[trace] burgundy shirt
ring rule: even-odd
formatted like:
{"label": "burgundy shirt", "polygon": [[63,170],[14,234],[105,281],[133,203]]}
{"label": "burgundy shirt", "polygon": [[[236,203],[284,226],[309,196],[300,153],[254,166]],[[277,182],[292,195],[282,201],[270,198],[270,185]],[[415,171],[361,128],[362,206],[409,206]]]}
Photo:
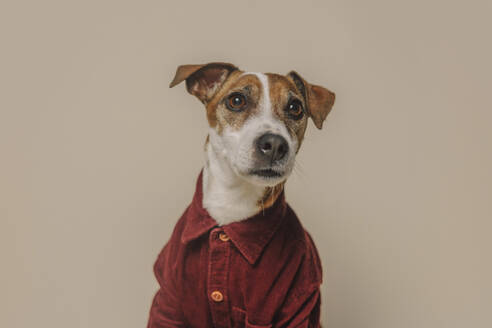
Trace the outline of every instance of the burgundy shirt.
{"label": "burgundy shirt", "polygon": [[320,285],[322,281],[322,272],[319,256],[311,237],[303,228],[296,215],[285,200],[283,191],[271,207],[248,219],[220,226],[202,206],[202,174],[199,175],[193,200],[177,223],[171,237],[159,255],[153,268],[160,287],[153,300],[148,323],[148,328],[173,327],[261,328],[272,327],[320,327]]}

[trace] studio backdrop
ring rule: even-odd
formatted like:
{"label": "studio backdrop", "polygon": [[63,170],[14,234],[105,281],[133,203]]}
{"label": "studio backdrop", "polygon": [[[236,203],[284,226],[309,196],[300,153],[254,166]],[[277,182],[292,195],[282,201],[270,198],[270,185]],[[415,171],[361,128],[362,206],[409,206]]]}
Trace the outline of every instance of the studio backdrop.
{"label": "studio backdrop", "polygon": [[321,131],[310,121],[295,169],[286,186],[286,197],[317,245],[323,267],[321,315],[323,327],[348,328],[483,328],[492,326],[492,237],[492,155],[491,46],[492,10],[490,1],[382,1],[111,1],[4,1],[0,6],[0,327],[12,328],[145,327],[152,298],[158,287],[152,271],[153,263],[193,195],[196,179],[204,163],[203,147],[208,130],[203,104],[187,93],[183,85],[168,89],[178,65],[219,61],[232,63],[245,71],[285,73],[295,70],[310,82],[330,88],[338,98]]}

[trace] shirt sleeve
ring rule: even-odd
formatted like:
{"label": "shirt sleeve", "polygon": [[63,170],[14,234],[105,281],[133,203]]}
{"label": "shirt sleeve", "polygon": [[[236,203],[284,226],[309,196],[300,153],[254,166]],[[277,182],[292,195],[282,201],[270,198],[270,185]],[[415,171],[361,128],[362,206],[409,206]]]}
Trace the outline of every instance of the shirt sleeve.
{"label": "shirt sleeve", "polygon": [[147,327],[150,328],[171,328],[186,327],[179,301],[174,278],[172,272],[174,271],[171,263],[170,262],[170,244],[168,243],[164,248],[158,258],[154,266],[154,272],[160,287],[154,297],[150,311],[149,319]]}
{"label": "shirt sleeve", "polygon": [[284,317],[274,325],[274,327],[291,328],[320,328],[320,291],[318,287],[310,293],[307,293],[303,295],[294,296],[293,301],[288,304],[284,309]]}
{"label": "shirt sleeve", "polygon": [[283,305],[279,312],[276,323],[272,327],[293,328],[320,328],[320,309],[321,299],[320,286],[322,282],[322,272],[320,259],[317,250],[308,233],[306,231],[306,252],[287,294]]}

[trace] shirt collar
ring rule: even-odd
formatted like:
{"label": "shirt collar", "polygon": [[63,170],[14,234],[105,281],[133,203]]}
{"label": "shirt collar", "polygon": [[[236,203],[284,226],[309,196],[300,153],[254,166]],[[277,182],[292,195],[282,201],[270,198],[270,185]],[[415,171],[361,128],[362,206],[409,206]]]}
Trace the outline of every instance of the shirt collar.
{"label": "shirt collar", "polygon": [[[286,205],[284,191],[282,190],[273,205],[268,208],[249,218],[222,226],[222,228],[235,246],[248,261],[250,264],[254,264],[280,225],[286,213]],[[192,202],[185,213],[186,217],[186,221],[181,239],[182,243],[187,243],[203,235],[213,228],[219,226],[202,205],[203,194],[202,183],[202,173],[201,171],[197,180],[195,193]]]}

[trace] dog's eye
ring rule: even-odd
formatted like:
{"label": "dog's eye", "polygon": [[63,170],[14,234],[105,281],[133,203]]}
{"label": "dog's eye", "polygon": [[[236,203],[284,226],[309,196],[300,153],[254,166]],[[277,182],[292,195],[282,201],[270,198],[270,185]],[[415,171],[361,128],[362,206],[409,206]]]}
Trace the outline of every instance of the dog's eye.
{"label": "dog's eye", "polygon": [[292,99],[288,104],[286,108],[286,110],[288,114],[292,119],[297,120],[301,119],[304,113],[302,103],[297,99]]}
{"label": "dog's eye", "polygon": [[229,95],[229,96],[226,100],[226,105],[229,110],[235,111],[239,111],[243,109],[245,107],[246,103],[246,99],[244,95],[238,92],[236,92]]}

